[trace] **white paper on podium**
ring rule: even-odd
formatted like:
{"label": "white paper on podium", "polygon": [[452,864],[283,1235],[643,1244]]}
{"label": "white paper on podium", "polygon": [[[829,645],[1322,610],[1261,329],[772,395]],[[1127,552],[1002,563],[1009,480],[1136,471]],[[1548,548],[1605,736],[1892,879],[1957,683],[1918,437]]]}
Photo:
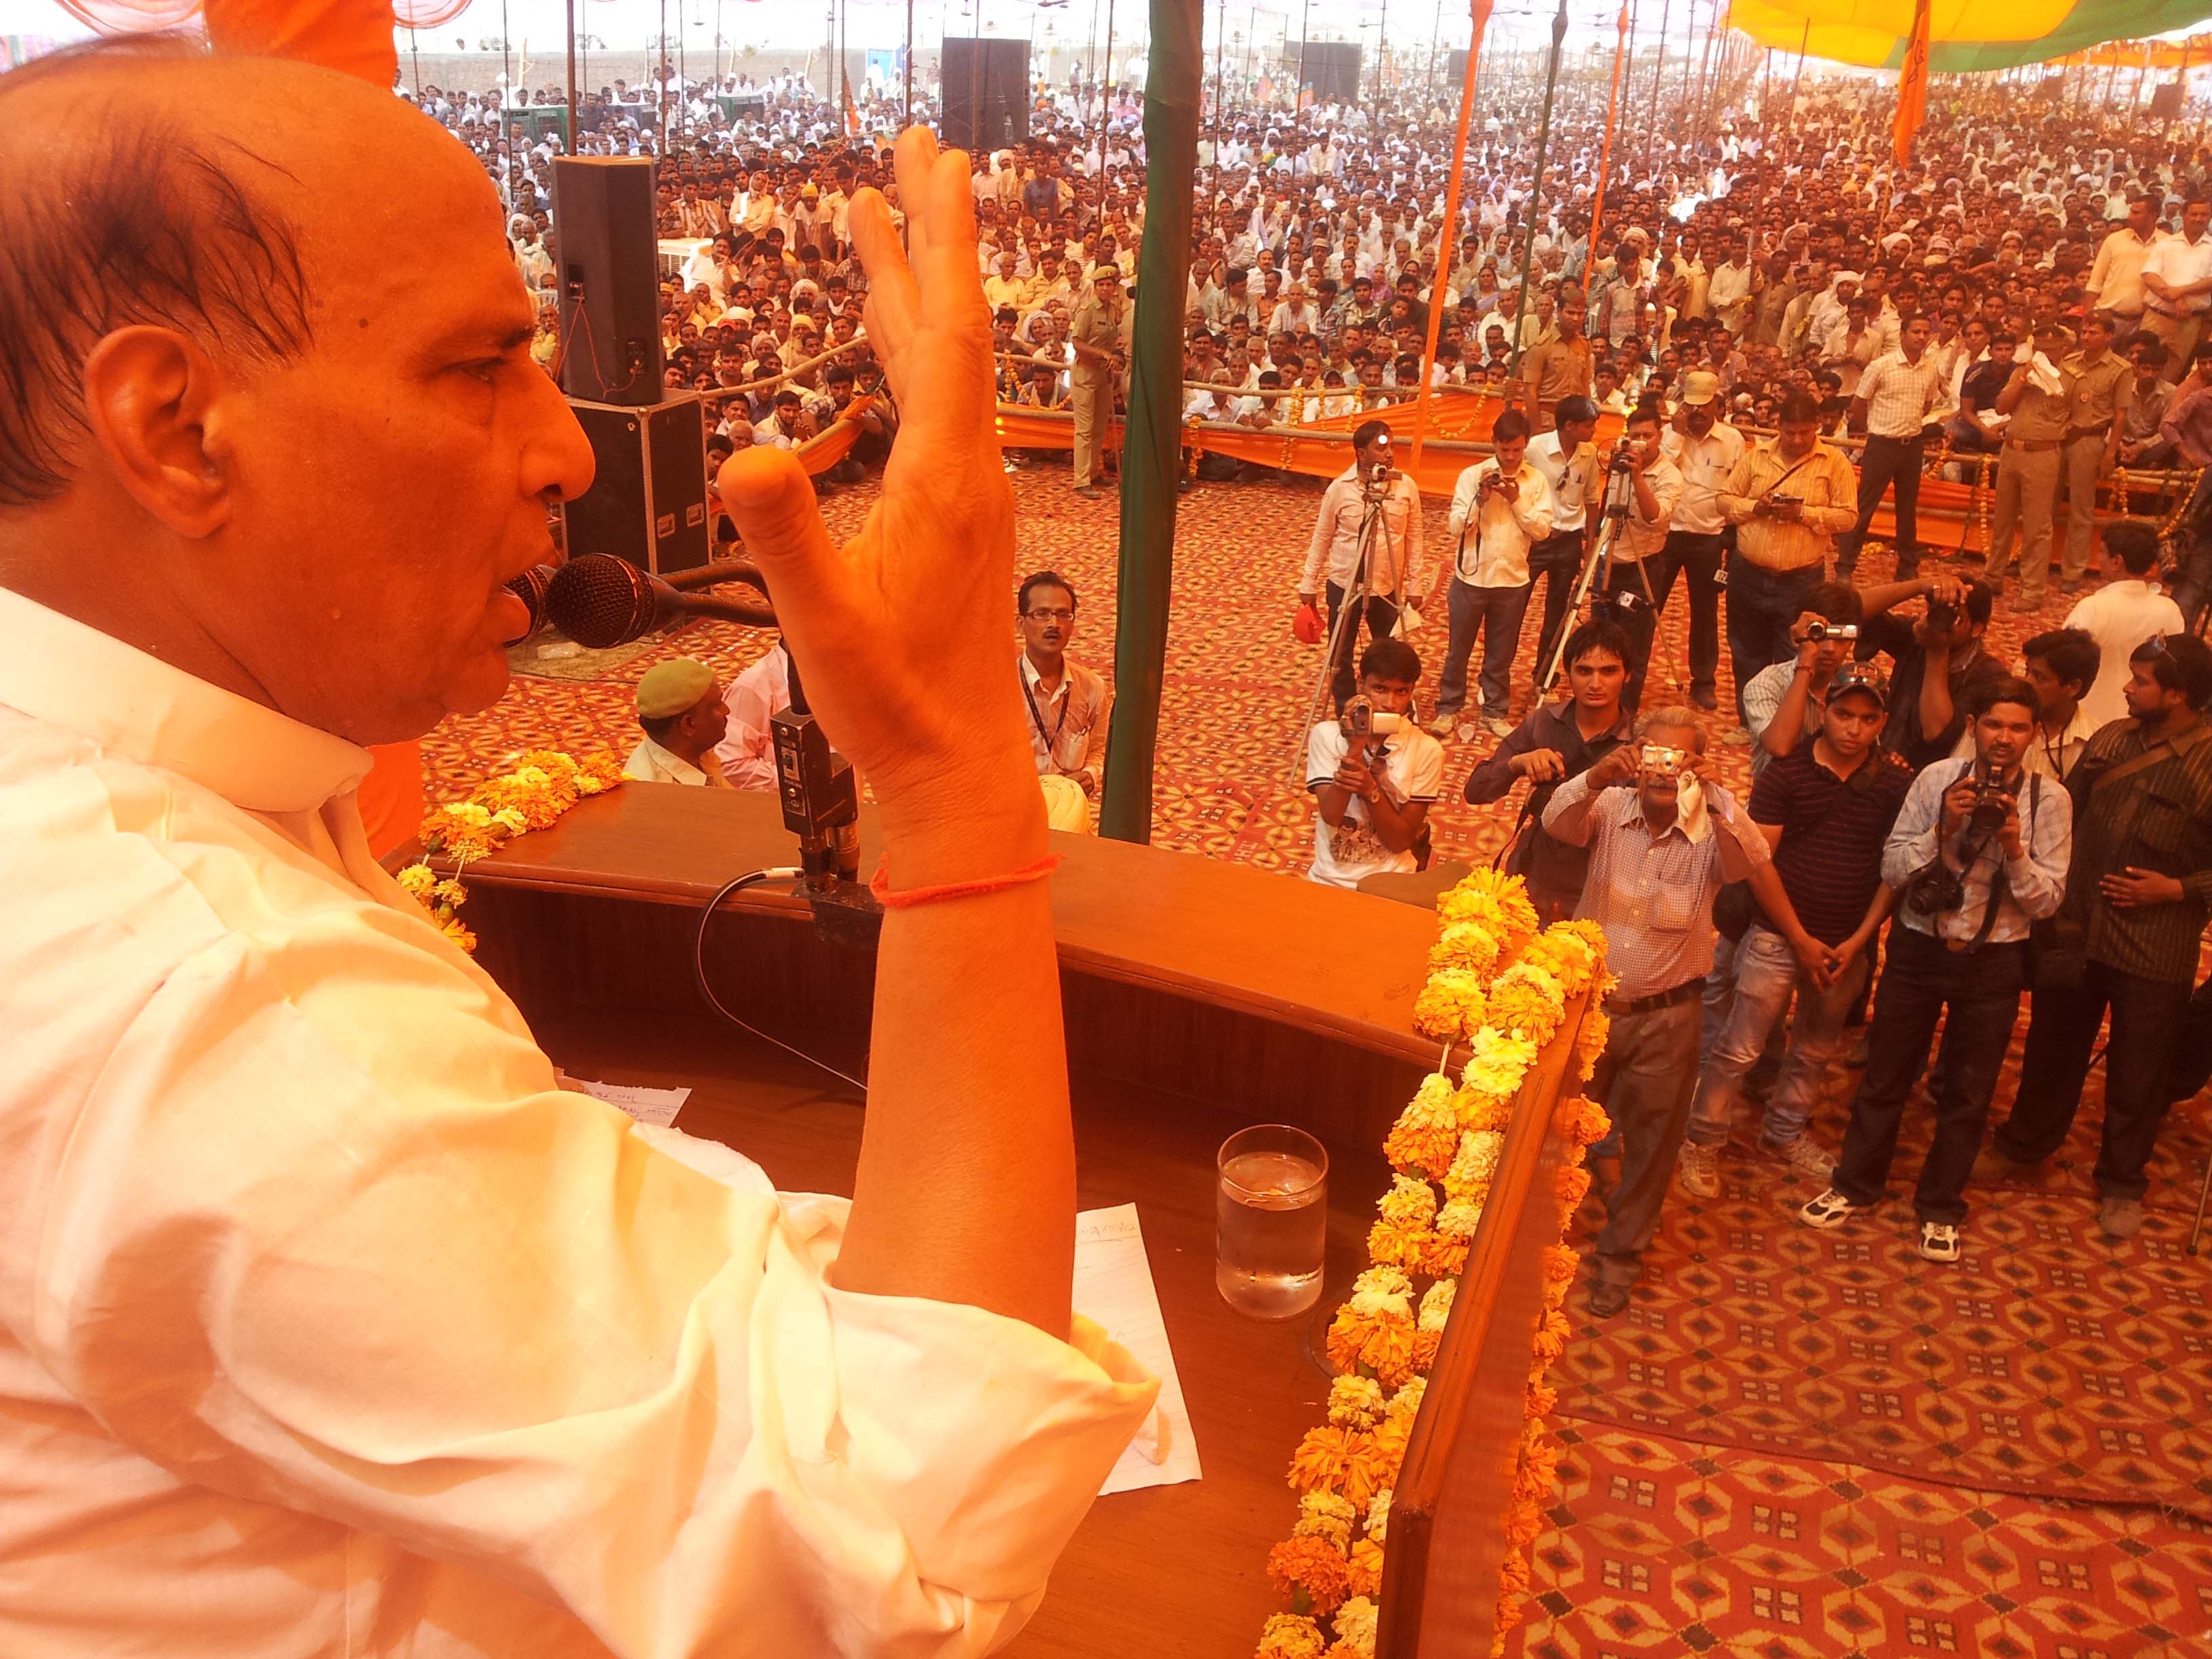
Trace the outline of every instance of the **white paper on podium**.
{"label": "white paper on podium", "polygon": [[640,1123],[664,1128],[671,1127],[691,1091],[689,1086],[665,1089],[644,1085],[627,1085],[569,1079],[585,1092],[613,1105]]}
{"label": "white paper on podium", "polygon": [[[1134,1203],[1112,1208],[1083,1212],[1078,1215],[1073,1285],[1073,1310],[1098,1325],[1161,1382],[1155,1416],[1139,1431],[1135,1443],[1125,1449],[1102,1486],[1100,1495],[1201,1479],[1200,1459],[1144,1245]],[[1155,1462],[1142,1448],[1156,1444],[1163,1429],[1166,1437],[1165,1458]]]}

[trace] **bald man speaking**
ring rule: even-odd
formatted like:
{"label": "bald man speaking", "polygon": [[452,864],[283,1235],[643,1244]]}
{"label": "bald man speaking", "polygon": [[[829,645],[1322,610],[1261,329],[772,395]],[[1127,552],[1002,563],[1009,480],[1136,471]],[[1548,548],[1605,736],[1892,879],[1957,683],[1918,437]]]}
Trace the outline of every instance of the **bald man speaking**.
{"label": "bald man speaking", "polygon": [[866,1127],[851,1203],[712,1182],[646,1145],[612,1109],[562,1090],[518,1012],[370,859],[354,801],[370,744],[404,740],[500,697],[520,611],[502,584],[546,556],[545,505],[588,487],[591,453],[529,348],[533,327],[491,184],[460,145],[386,93],[310,66],[216,58],[160,41],[90,48],[0,77],[0,1655],[276,1659],[977,1654],[1005,1640],[1037,1603],[1049,1565],[1152,1402],[1155,1385],[1070,1309],[1074,1179],[1052,935],[1041,799],[1003,657],[1013,511],[991,435],[990,356],[965,158],[910,131],[896,155],[908,248],[878,195],[860,192],[850,223],[871,276],[867,329],[908,412],[866,528],[835,547],[794,459],[757,448],[724,471],[720,491],[762,567],[816,706],[878,795],[893,889],[986,890],[891,910],[883,927]]}

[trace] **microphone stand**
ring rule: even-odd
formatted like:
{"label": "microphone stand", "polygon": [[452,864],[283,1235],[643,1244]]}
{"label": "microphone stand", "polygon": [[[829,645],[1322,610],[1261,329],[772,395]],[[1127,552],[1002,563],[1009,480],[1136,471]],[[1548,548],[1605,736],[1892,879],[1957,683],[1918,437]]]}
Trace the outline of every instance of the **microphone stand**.
{"label": "microphone stand", "polygon": [[775,756],[778,791],[785,826],[799,838],[804,889],[819,934],[832,943],[871,949],[879,935],[882,911],[868,885],[859,878],[857,780],[850,762],[835,751],[807,704],[798,663],[784,642],[791,706],[770,716],[770,732]]}

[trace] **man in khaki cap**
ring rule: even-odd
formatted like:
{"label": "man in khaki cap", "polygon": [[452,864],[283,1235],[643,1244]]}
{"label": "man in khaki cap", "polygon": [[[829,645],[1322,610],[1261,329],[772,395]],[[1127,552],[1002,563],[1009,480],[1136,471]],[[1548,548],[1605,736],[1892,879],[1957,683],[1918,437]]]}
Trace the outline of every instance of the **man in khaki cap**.
{"label": "man in khaki cap", "polygon": [[625,763],[625,775],[636,780],[717,787],[727,787],[720,760],[712,752],[726,734],[729,714],[714,672],[703,663],[687,656],[656,665],[641,679],[636,694],[637,716],[645,734]]}

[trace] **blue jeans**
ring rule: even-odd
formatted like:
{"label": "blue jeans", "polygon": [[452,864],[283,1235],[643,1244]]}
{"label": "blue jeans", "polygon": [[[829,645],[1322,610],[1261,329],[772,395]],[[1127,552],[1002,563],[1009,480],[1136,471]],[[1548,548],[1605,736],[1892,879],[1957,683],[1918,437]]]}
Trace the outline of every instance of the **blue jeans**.
{"label": "blue jeans", "polygon": [[1759,671],[1796,655],[1788,633],[1812,592],[1823,580],[1823,571],[1818,564],[1789,571],[1776,571],[1753,563],[1738,552],[1729,562],[1727,634],[1737,694],[1738,714],[1742,714],[1742,690]]}
{"label": "blue jeans", "polygon": [[1735,996],[1727,1023],[1711,1045],[1699,1077],[1686,1138],[1702,1146],[1724,1142],[1746,1074],[1758,1060],[1794,994],[1796,1000],[1788,1048],[1768,1097],[1762,1139],[1771,1147],[1784,1145],[1802,1133],[1818,1095],[1820,1083],[1841,1046],[1844,1022],[1869,969],[1863,951],[1831,990],[1819,990],[1780,934],[1755,921],[1736,947]]}
{"label": "blue jeans", "polygon": [[1504,717],[1510,708],[1510,669],[1517,647],[1520,629],[1533,592],[1533,581],[1511,587],[1486,587],[1468,583],[1454,576],[1448,587],[1449,634],[1440,685],[1437,714],[1440,718],[1458,713],[1466,700],[1468,664],[1479,632],[1484,646],[1480,688],[1483,713],[1492,717]]}

